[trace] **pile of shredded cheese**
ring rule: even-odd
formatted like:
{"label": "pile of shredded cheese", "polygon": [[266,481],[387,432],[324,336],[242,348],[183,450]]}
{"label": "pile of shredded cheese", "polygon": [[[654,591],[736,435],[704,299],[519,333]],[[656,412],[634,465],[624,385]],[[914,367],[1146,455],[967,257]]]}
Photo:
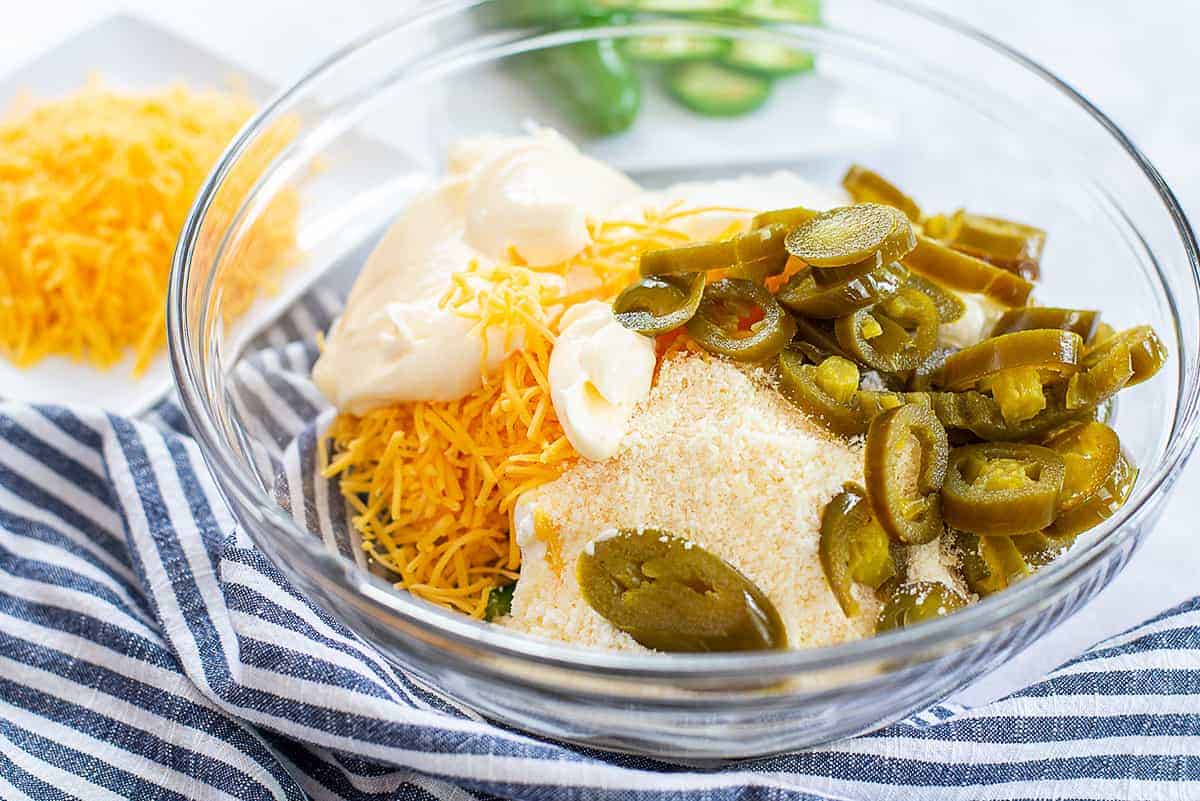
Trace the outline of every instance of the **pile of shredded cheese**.
{"label": "pile of shredded cheese", "polygon": [[[21,366],[30,366],[51,354],[109,367],[133,350],[136,374],[143,371],[165,342],[164,309],[172,252],[193,198],[222,151],[255,110],[255,103],[242,93],[191,89],[181,84],[143,94],[117,92],[94,80],[74,94],[35,106],[26,100],[0,123],[0,354]],[[269,288],[293,251],[298,200],[295,191],[284,191],[258,219],[239,247],[236,269],[222,279],[226,317],[243,312],[260,289]],[[291,135],[291,123],[273,128],[242,164],[240,186],[247,189]],[[231,218],[242,193],[229,188],[223,219]]]}
{"label": "pile of shredded cheese", "polygon": [[[565,307],[592,299],[611,299],[635,278],[641,252],[688,243],[690,237],[672,226],[689,216],[723,210],[670,208],[659,212],[646,212],[642,220],[596,222],[590,226],[591,244],[571,260],[549,268],[530,268],[513,255],[507,263],[484,266],[474,263],[455,276],[442,304],[475,321],[472,335],[483,336],[494,327],[505,331],[506,347],[520,347],[504,361],[496,376],[485,373],[482,387],[459,401],[402,403],[373,410],[362,416],[340,415],[327,433],[333,450],[323,474],[339,478],[340,491],[354,510],[352,521],[371,557],[394,573],[397,587],[476,617],[482,617],[491,588],[516,579],[521,555],[512,533],[512,510],[519,495],[555,480],[578,459],[554,413],[547,376],[557,321]],[[546,274],[563,277],[591,275],[587,288],[564,295],[550,288]]]}

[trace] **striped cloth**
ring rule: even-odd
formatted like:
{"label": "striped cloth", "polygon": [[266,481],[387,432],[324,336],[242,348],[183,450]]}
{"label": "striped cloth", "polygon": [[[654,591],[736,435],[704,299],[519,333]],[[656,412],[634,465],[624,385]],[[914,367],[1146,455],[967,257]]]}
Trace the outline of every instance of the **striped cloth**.
{"label": "striped cloth", "polygon": [[[1097,646],[1022,692],[978,709],[940,706],[869,736],[815,750],[703,771],[539,740],[493,725],[410,682],[367,644],[293,590],[247,539],[223,503],[174,402],[165,402],[141,421],[58,407],[0,406],[0,799],[473,799],[887,799],[1200,799],[1200,598]],[[255,418],[282,447],[257,454],[282,473],[275,494],[297,514],[328,528],[337,547],[337,510],[320,487],[293,488],[303,472],[305,448],[283,448],[288,428],[320,414],[320,402],[304,379],[312,333],[327,323],[334,305],[311,296],[272,333],[241,374],[238,403],[255,405]]]}

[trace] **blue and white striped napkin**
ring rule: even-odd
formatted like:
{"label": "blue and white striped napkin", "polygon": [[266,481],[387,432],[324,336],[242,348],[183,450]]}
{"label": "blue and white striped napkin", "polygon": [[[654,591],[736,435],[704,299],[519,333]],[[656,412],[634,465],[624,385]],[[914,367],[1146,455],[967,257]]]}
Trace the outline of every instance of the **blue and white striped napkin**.
{"label": "blue and white striped napkin", "polygon": [[[1200,799],[1200,598],[1097,646],[1022,692],[978,709],[939,706],[874,734],[819,749],[704,772],[542,741],[491,724],[413,685],[369,646],[296,593],[253,546],[224,505],[175,404],[167,401],[141,421],[57,407],[0,406],[0,799],[473,799],[923,799]],[[239,402],[265,404],[259,419],[311,420],[321,409],[303,379],[314,331],[328,322],[333,306],[314,295],[296,308],[243,370]],[[338,511],[327,494],[294,492],[286,476],[304,475],[304,446],[258,455],[283,469],[275,493],[297,515],[315,515],[339,547]]]}

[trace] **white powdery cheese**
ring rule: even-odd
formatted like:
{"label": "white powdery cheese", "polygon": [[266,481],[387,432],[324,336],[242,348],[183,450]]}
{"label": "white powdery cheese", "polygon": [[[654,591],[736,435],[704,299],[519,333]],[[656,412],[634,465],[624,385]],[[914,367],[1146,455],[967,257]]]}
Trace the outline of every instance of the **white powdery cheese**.
{"label": "white powdery cheese", "polygon": [[[648,398],[639,409],[616,456],[601,462],[581,462],[522,502],[539,511],[548,531],[518,532],[524,560],[510,615],[502,624],[525,632],[583,646],[619,650],[646,650],[606,621],[583,600],[574,574],[578,557],[591,542],[613,529],[660,528],[688,539],[730,563],[760,587],[778,609],[794,648],[828,645],[871,635],[879,605],[868,589],[856,588],[863,612],[853,620],[845,617],[828,587],[818,556],[820,515],[825,504],[849,481],[862,481],[862,450],[826,435],[769,386],[765,373],[744,370],[729,362],[694,354],[668,357]],[[533,515],[525,514],[517,527],[533,525]]]}

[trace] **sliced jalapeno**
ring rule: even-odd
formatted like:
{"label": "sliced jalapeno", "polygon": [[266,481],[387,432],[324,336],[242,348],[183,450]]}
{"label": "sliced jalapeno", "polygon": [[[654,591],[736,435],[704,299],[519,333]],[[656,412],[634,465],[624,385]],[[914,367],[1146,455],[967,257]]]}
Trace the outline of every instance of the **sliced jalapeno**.
{"label": "sliced jalapeno", "polygon": [[1007,588],[1013,582],[1029,573],[1029,565],[1013,538],[997,536],[981,536],[967,532],[954,532],[954,543],[960,554],[963,576],[970,590],[981,596],[986,596]]}
{"label": "sliced jalapeno", "polygon": [[775,357],[789,343],[796,331],[796,324],[763,286],[744,279],[727,278],[711,283],[705,288],[698,308],[687,324],[688,333],[705,349],[740,361],[757,361]]}
{"label": "sliced jalapeno", "polygon": [[734,237],[735,261],[729,268],[727,275],[734,278],[743,278],[761,283],[765,278],[782,273],[785,269],[789,256],[784,246],[784,240],[788,230],[787,226],[777,223],[755,228]]}
{"label": "sliced jalapeno", "polygon": [[[844,266],[816,269],[810,269],[806,266],[801,270],[796,270],[795,274],[805,271],[812,277],[818,287],[825,288],[845,284],[863,277],[878,269],[883,265],[882,256],[877,252],[862,261]],[[804,264],[792,256],[796,263]]]}
{"label": "sliced jalapeno", "polygon": [[958,447],[951,451],[944,484],[941,491],[942,511],[948,524],[960,530],[983,535],[1009,536],[1043,529],[1054,520],[1065,475],[1064,460],[1051,448],[1023,443],[982,443]]}
{"label": "sliced jalapeno", "polygon": [[641,254],[639,261],[639,268],[642,276],[655,276],[706,272],[710,270],[725,268],[736,262],[736,247],[733,240],[694,243],[673,248],[650,251]]}
{"label": "sliced jalapeno", "polygon": [[950,289],[961,292],[982,294],[1000,303],[1010,307],[1025,305],[1034,287],[1031,283],[1012,273],[955,250],[925,235],[917,235],[917,246],[901,260],[909,269]]}
{"label": "sliced jalapeno", "polygon": [[999,538],[1003,539],[1010,539],[1029,567],[1038,567],[1049,563],[1061,555],[1069,544],[1051,539],[1041,532],[1033,532],[1026,534],[1016,535],[1010,538]]}
{"label": "sliced jalapeno", "polygon": [[955,322],[963,317],[966,312],[966,306],[963,300],[956,294],[917,274],[909,274],[908,286],[924,294],[932,300],[937,310],[940,322],[944,324]]}
{"label": "sliced jalapeno", "polygon": [[855,164],[850,167],[842,180],[842,185],[857,203],[878,203],[894,207],[902,211],[911,222],[919,222],[922,217],[920,208],[913,199],[873,170]]}
{"label": "sliced jalapeno", "polygon": [[839,344],[861,362],[876,370],[893,373],[914,369],[932,354],[936,345],[939,321],[933,301],[917,290],[904,287],[891,297],[869,309],[862,309],[835,321],[835,331]]}
{"label": "sliced jalapeno", "polygon": [[825,320],[802,317],[796,317],[797,333],[793,344],[798,345],[805,342],[812,347],[812,352],[819,353],[820,358],[810,358],[814,363],[818,363],[830,355],[846,355],[837,341],[832,322]]}
{"label": "sliced jalapeno", "polygon": [[967,605],[966,599],[941,582],[925,581],[918,581],[899,585],[890,593],[881,610],[877,620],[876,631],[881,632],[905,627],[946,615],[963,608]]}
{"label": "sliced jalapeno", "polygon": [[494,587],[489,594],[484,613],[484,620],[490,622],[510,614],[513,595],[516,587],[516,581],[502,586]]}
{"label": "sliced jalapeno", "polygon": [[909,221],[901,213],[889,206],[872,203],[863,203],[823,212],[793,228],[785,240],[788,252],[815,268],[837,267],[860,262],[878,252],[885,263],[893,261],[908,253],[915,245],[915,236]]}
{"label": "sliced jalapeno", "polygon": [[906,281],[908,273],[899,263],[894,262],[880,266],[855,280],[827,287],[819,287],[809,270],[794,276],[780,289],[777,298],[780,303],[799,314],[824,319],[833,319],[876,304],[896,293]]}
{"label": "sliced jalapeno", "polygon": [[[857,380],[857,368],[847,360],[834,356],[821,363],[832,365],[823,371],[817,366],[805,363],[803,356],[788,348],[779,354],[778,363],[781,392],[792,404],[833,433],[843,436],[855,436],[866,432],[869,421],[855,401],[855,392]],[[854,373],[855,387],[846,392],[850,382],[850,369]]]}
{"label": "sliced jalapeno", "polygon": [[1129,384],[1135,374],[1133,351],[1127,341],[1119,341],[1105,348],[1103,352],[1093,350],[1091,359],[1087,359],[1086,367],[1069,379],[1064,397],[1064,404],[1067,409],[1081,411],[1095,408],[1106,402]]}
{"label": "sliced jalapeno", "polygon": [[819,546],[819,555],[828,584],[846,616],[850,618],[859,614],[860,608],[851,591],[852,581],[876,588],[897,574],[896,567],[892,557],[888,536],[874,521],[863,489],[848,484],[845,490],[833,498],[825,507],[822,513]]}
{"label": "sliced jalapeno", "polygon": [[685,324],[692,318],[700,304],[706,283],[704,272],[687,276],[646,277],[622,291],[613,304],[614,317],[622,326],[648,336],[653,336],[673,330]]}
{"label": "sliced jalapeno", "polygon": [[790,230],[816,216],[821,212],[803,207],[792,207],[788,208],[766,211],[759,214],[752,218],[751,225],[756,228],[779,224]]}
{"label": "sliced jalapeno", "polygon": [[1068,376],[1077,372],[1083,347],[1081,337],[1073,332],[1053,330],[1031,330],[1000,335],[963,349],[947,357],[938,377],[938,383],[950,390],[968,389],[978,385],[983,380],[1001,371],[1014,368],[1033,367],[1056,376]]}
{"label": "sliced jalapeno", "polygon": [[780,649],[787,647],[786,630],[774,605],[756,585],[724,560],[688,541],[662,531],[648,529],[640,531],[623,530],[616,536],[596,541],[579,557],[576,572],[583,599],[599,614],[647,648],[671,652],[703,652]]}
{"label": "sliced jalapeno", "polygon": [[[895,540],[907,544],[918,544],[932,541],[942,534],[942,516],[939,492],[945,477],[949,447],[945,429],[929,409],[915,404],[908,404],[879,413],[870,423],[864,450],[864,479],[872,510],[879,523]],[[905,470],[914,440],[919,456],[915,476],[907,475]]]}
{"label": "sliced jalapeno", "polygon": [[1118,456],[1116,465],[1100,489],[1077,506],[1059,515],[1043,532],[1056,541],[1068,541],[1098,525],[1116,513],[1127,500],[1137,479],[1138,472],[1122,451]]}
{"label": "sliced jalapeno", "polygon": [[1099,322],[1099,311],[1044,307],[1022,307],[1004,312],[991,331],[991,337],[1018,331],[1041,329],[1056,329],[1074,332],[1086,342],[1090,341]]}
{"label": "sliced jalapeno", "polygon": [[1046,238],[1046,232],[1038,228],[1002,218],[975,214],[959,211],[952,227],[953,235],[948,242],[951,247],[986,261],[1030,281],[1036,281],[1040,272],[1040,261]]}
{"label": "sliced jalapeno", "polygon": [[1059,454],[1065,465],[1064,485],[1058,501],[1059,514],[1076,508],[1099,492],[1112,474],[1121,455],[1120,443],[1115,431],[1102,423],[1092,420],[1074,425],[1055,433],[1046,440],[1044,444]]}
{"label": "sliced jalapeno", "polygon": [[998,403],[994,398],[976,391],[918,393],[926,396],[932,409],[948,430],[965,430],[982,439],[992,441],[1005,441],[1022,440],[1045,435],[1065,425],[1087,419],[1093,407],[1069,408],[1066,403],[1067,387],[1061,384],[1044,387],[1045,408],[1028,420],[1013,422],[1005,419]]}
{"label": "sliced jalapeno", "polygon": [[1097,343],[1087,350],[1082,361],[1083,368],[1087,369],[1098,364],[1115,349],[1128,346],[1131,358],[1132,374],[1126,386],[1134,386],[1150,378],[1160,370],[1167,358],[1167,349],[1151,326],[1139,326],[1125,330]]}

